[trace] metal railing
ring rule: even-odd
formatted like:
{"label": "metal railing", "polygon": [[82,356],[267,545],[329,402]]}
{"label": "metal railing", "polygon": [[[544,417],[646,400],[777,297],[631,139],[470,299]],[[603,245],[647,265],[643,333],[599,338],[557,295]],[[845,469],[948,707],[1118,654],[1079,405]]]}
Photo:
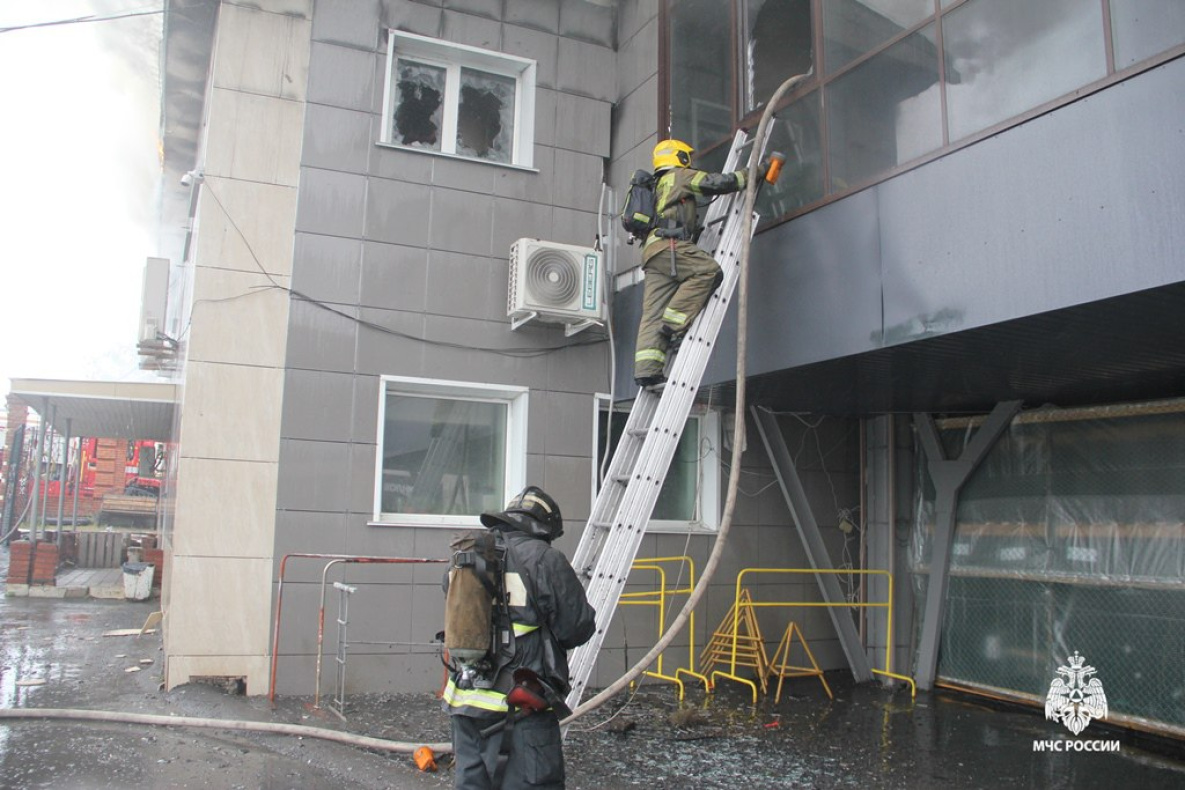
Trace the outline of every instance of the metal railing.
{"label": "metal railing", "polygon": [[[912,678],[891,672],[892,641],[893,577],[887,570],[747,568],[739,572],[735,583],[734,613],[740,610],[744,576],[748,574],[818,574],[822,573],[884,576],[887,581],[887,600],[883,602],[836,603],[813,601],[749,601],[744,605],[756,608],[763,607],[806,607],[883,608],[887,609],[886,626],[885,669],[881,670],[873,668],[872,673],[909,683],[912,698],[916,698],[916,685]],[[754,705],[758,695],[756,683],[736,675],[736,653],[740,617],[733,617],[732,659],[729,672],[715,671],[711,675],[713,688],[717,676],[748,685],[752,691]]]}

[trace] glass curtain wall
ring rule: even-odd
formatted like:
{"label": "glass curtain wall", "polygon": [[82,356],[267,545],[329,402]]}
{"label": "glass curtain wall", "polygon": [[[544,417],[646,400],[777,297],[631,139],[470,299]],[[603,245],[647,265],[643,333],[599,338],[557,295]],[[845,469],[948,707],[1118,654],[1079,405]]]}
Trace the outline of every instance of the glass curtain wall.
{"label": "glass curtain wall", "polygon": [[758,207],[765,223],[792,216],[872,183],[1078,97],[1083,91],[1185,54],[1185,3],[1180,0],[777,0],[665,0],[669,59],[664,68],[670,93],[670,134],[693,145],[701,168],[721,160],[736,127],[754,128],[767,101],[786,78],[804,73],[810,76],[778,109],[770,148],[788,153],[787,169],[776,188],[763,190]]}

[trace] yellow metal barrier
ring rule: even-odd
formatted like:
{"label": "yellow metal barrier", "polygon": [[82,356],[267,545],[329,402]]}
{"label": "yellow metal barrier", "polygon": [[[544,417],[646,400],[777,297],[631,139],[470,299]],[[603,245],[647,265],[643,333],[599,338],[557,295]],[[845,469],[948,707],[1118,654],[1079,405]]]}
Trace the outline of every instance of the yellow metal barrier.
{"label": "yellow metal barrier", "polygon": [[[817,574],[822,573],[864,575],[881,575],[887,578],[887,602],[875,603],[837,603],[806,601],[788,601],[770,602],[749,600],[746,605],[753,607],[787,607],[791,606],[820,607],[883,608],[887,609],[886,627],[885,670],[872,669],[872,673],[904,681],[910,685],[912,698],[916,698],[916,685],[912,678],[891,672],[893,579],[892,574],[883,570],[748,568],[739,572],[735,583],[734,610],[741,605],[743,581],[746,574]],[[757,687],[749,681],[735,676],[736,666],[737,620],[733,620],[733,658],[729,673],[712,672],[713,682],[717,675],[744,683],[750,686],[753,692],[753,703],[757,703]]]}
{"label": "yellow metal barrier", "polygon": [[[688,556],[644,558],[636,559],[631,566],[631,570],[647,570],[656,572],[659,577],[659,588],[655,590],[624,593],[620,596],[620,605],[641,605],[658,607],[658,633],[660,637],[666,630],[666,604],[668,597],[676,595],[690,595],[695,586],[695,562]],[[680,675],[688,675],[701,681],[707,689],[709,682],[707,677],[695,671],[694,635],[695,631],[695,611],[690,614],[689,630],[688,667],[678,667],[673,676],[663,673],[663,652],[658,655],[655,671],[645,671],[644,675],[674,683],[678,686],[679,699],[684,700],[685,688]],[[689,578],[687,585],[673,589],[667,589],[667,574],[665,564],[678,563],[687,566]]]}

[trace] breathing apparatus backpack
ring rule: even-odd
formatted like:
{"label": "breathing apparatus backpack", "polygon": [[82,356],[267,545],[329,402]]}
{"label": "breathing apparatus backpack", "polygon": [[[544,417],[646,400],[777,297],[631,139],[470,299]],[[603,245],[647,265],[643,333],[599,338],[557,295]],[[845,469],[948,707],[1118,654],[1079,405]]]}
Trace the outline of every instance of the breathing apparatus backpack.
{"label": "breathing apparatus backpack", "polygon": [[657,211],[655,191],[655,177],[651,172],[644,170],[636,170],[631,178],[629,187],[621,211],[621,220],[623,227],[630,235],[628,243],[632,244],[634,240],[644,241],[655,226],[657,219]]}
{"label": "breathing apparatus backpack", "polygon": [[444,644],[449,656],[448,666],[456,675],[456,683],[459,688],[490,688],[493,684],[499,668],[514,654],[513,637],[504,580],[506,548],[500,532],[492,529],[472,530],[457,537],[450,543],[453,553],[449,568],[445,610]]}

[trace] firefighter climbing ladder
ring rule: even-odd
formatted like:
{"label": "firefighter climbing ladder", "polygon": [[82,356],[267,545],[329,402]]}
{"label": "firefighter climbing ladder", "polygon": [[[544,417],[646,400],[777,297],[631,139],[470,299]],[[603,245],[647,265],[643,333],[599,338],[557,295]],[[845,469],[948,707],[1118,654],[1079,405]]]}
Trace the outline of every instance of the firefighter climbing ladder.
{"label": "firefighter climbing ladder", "polygon": [[[585,581],[587,597],[597,613],[597,629],[592,639],[570,655],[571,689],[566,702],[573,708],[577,707],[594,666],[607,628],[611,621],[692,406],[739,276],[739,258],[743,245],[744,192],[718,197],[707,213],[699,245],[712,254],[721,267],[723,280],[689,329],[671,365],[665,387],[659,392],[639,391],[573,560],[573,566]],[[736,171],[743,152],[754,145],[743,129],[735,137],[723,171]],[[760,158],[764,144],[751,154]]]}

